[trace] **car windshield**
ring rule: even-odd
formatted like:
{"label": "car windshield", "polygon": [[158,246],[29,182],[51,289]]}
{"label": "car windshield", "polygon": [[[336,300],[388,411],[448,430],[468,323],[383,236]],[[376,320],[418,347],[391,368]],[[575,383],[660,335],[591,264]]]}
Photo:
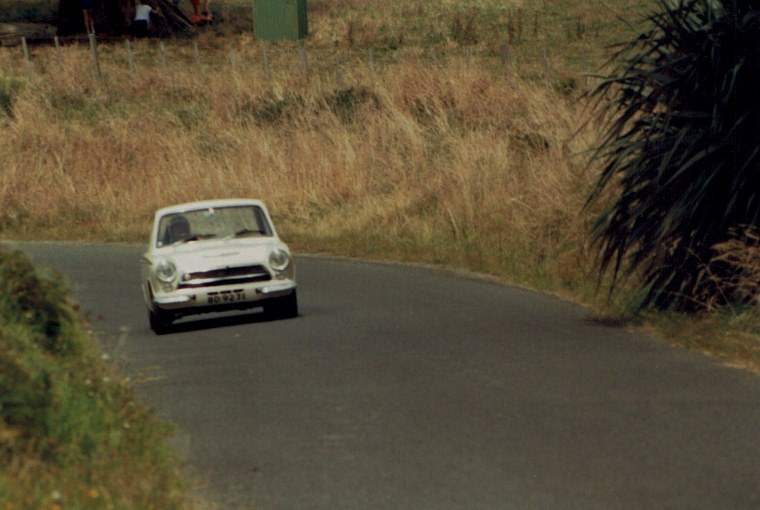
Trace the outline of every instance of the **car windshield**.
{"label": "car windshield", "polygon": [[210,239],[261,236],[273,236],[272,230],[261,207],[250,205],[213,208],[207,208],[177,213],[168,214],[161,217],[155,246],[159,247],[188,242],[200,241]]}

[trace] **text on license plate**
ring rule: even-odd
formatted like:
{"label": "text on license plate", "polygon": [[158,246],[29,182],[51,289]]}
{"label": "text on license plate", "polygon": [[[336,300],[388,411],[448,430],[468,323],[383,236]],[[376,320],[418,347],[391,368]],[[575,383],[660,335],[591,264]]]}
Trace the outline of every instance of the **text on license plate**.
{"label": "text on license plate", "polygon": [[213,304],[232,303],[246,300],[245,293],[243,289],[238,289],[236,290],[227,291],[211,292],[207,293],[207,300],[209,304]]}

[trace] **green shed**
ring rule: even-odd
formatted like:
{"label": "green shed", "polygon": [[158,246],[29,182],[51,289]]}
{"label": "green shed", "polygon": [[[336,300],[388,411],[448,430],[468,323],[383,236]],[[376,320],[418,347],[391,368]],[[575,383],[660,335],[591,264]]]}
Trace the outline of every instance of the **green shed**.
{"label": "green shed", "polygon": [[254,34],[257,39],[273,41],[286,39],[295,40],[308,36],[306,0],[254,0]]}

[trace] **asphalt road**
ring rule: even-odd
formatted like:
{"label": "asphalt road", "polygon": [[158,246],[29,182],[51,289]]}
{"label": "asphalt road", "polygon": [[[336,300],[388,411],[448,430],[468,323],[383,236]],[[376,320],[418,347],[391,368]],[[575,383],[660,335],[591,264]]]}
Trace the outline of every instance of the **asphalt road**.
{"label": "asphalt road", "polygon": [[55,266],[68,277],[106,347],[131,373],[145,376],[137,391],[163,416],[179,424],[178,443],[196,474],[209,482],[205,493],[223,509],[433,509],[760,509],[760,377],[724,366],[702,355],[671,348],[658,341],[592,320],[583,309],[546,295],[438,270],[308,257],[298,258],[300,318],[268,322],[257,313],[224,318],[183,320],[175,332],[158,338],[150,332],[138,285],[140,246],[23,245],[38,263]]}

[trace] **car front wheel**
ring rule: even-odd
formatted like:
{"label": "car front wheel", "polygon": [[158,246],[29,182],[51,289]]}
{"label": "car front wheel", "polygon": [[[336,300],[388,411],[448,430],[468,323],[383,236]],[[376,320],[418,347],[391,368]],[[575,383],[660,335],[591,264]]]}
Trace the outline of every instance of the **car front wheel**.
{"label": "car front wheel", "polygon": [[154,303],[152,308],[149,312],[149,324],[152,331],[159,335],[166,333],[170,328],[173,318],[173,313],[165,311],[161,309]]}
{"label": "car front wheel", "polygon": [[265,312],[271,317],[281,319],[298,317],[298,308],[297,293],[294,289],[289,295],[275,299],[269,304],[265,305]]}

